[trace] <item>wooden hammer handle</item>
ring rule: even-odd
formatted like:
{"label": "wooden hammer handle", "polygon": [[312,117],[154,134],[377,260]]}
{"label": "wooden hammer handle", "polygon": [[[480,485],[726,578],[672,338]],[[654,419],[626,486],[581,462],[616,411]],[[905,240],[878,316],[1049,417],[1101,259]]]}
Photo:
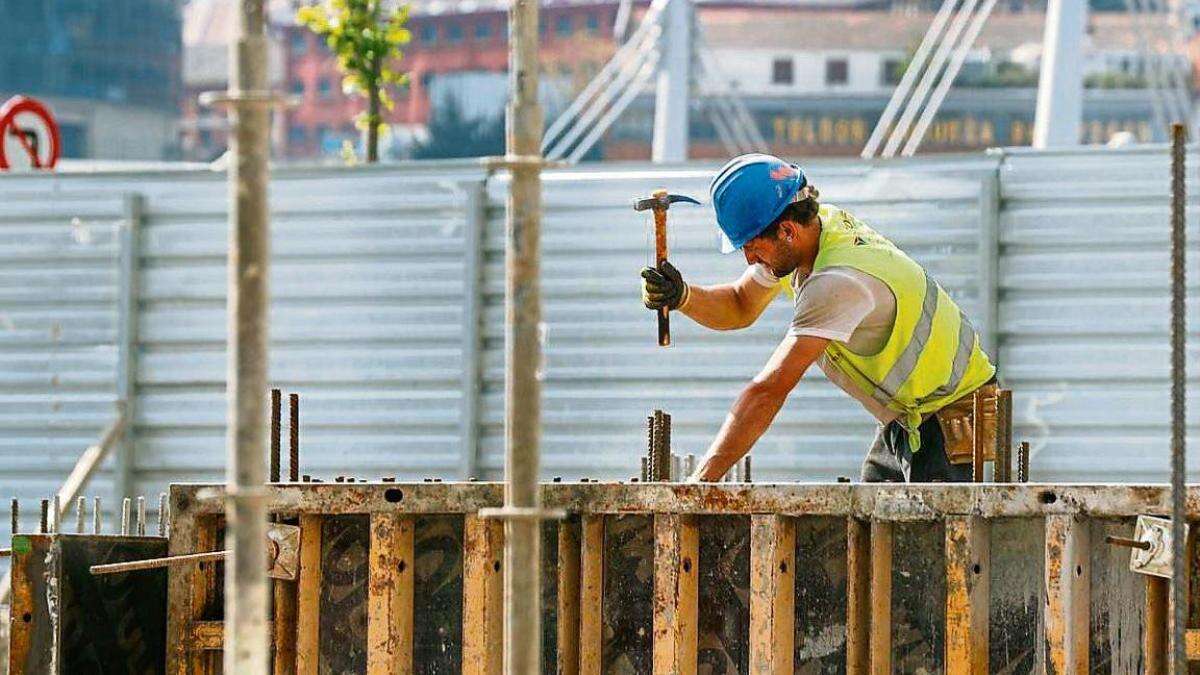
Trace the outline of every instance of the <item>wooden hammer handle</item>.
{"label": "wooden hammer handle", "polygon": [[[663,271],[663,265],[667,260],[668,254],[667,231],[667,212],[665,208],[653,208],[655,223],[655,248],[656,266],[659,271]],[[658,328],[658,344],[665,347],[671,345],[669,312],[668,307],[664,306],[659,309],[657,320]]]}

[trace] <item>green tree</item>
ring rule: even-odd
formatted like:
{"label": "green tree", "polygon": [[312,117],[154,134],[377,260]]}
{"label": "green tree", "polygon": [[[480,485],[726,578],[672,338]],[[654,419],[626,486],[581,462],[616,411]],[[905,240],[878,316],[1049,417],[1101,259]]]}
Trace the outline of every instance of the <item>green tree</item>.
{"label": "green tree", "polygon": [[318,4],[298,8],[296,20],[324,39],[335,56],[344,75],[343,88],[367,97],[367,112],[357,122],[367,130],[367,162],[378,162],[378,139],[383,124],[382,110],[394,107],[386,87],[404,84],[408,76],[393,67],[402,57],[401,47],[410,41],[411,35],[407,27],[408,7],[403,5],[390,9],[385,8],[386,0],[324,0]]}

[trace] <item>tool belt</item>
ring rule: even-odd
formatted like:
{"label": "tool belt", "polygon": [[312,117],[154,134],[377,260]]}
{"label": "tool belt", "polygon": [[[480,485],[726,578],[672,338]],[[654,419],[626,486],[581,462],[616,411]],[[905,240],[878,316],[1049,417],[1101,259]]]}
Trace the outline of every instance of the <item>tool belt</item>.
{"label": "tool belt", "polygon": [[[976,407],[981,411],[981,422],[978,426],[984,455],[984,461],[996,461],[997,401],[1000,388],[994,381],[980,387],[973,392],[947,405],[934,414],[943,433],[945,452],[951,464],[973,463],[976,427],[975,420]],[[977,407],[976,398],[980,399]]]}

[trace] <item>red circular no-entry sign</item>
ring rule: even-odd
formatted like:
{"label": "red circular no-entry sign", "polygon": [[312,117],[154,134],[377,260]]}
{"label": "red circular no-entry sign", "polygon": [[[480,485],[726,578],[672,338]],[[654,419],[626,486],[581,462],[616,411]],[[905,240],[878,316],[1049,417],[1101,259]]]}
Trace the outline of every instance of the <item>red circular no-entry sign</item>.
{"label": "red circular no-entry sign", "polygon": [[58,125],[47,106],[35,99],[23,96],[17,96],[8,100],[0,109],[0,170],[50,169],[54,167],[61,154],[61,140]]}

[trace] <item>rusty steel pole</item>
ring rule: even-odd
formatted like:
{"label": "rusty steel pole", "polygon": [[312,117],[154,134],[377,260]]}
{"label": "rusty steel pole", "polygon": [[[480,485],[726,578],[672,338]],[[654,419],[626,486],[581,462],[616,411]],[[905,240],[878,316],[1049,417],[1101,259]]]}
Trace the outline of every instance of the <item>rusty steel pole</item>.
{"label": "rusty steel pole", "polygon": [[1171,387],[1172,441],[1171,445],[1172,559],[1171,599],[1173,612],[1171,645],[1173,673],[1187,673],[1185,635],[1188,606],[1186,580],[1185,504],[1186,500],[1185,471],[1186,416],[1185,411],[1186,384],[1185,363],[1186,334],[1185,307],[1186,294],[1185,261],[1186,209],[1185,149],[1186,133],[1184,125],[1177,123],[1172,126],[1171,163]]}
{"label": "rusty steel pole", "polygon": [[540,672],[541,635],[540,578],[540,499],[538,483],[540,467],[541,343],[540,253],[541,182],[543,113],[538,100],[539,78],[538,0],[514,0],[509,11],[509,73],[511,97],[507,109],[506,160],[512,174],[506,210],[506,509],[510,512],[505,521],[505,672],[509,675],[525,675]]}
{"label": "rusty steel pole", "polygon": [[267,536],[264,481],[267,420],[268,316],[269,230],[268,198],[269,106],[265,0],[240,0],[235,36],[230,48],[229,110],[232,132],[230,136],[228,291],[227,316],[228,351],[227,371],[227,460],[226,547],[230,552],[225,578],[225,631],[224,672],[254,675],[267,673],[269,665],[267,621],[268,587],[261,543]]}

